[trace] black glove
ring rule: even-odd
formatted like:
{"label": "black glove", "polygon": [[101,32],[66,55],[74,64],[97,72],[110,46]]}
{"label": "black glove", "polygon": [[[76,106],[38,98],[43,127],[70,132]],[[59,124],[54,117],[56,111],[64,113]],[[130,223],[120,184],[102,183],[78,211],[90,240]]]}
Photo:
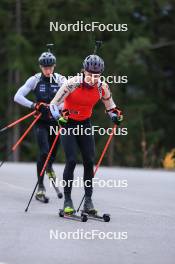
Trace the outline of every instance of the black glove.
{"label": "black glove", "polygon": [[42,102],[40,102],[32,104],[31,108],[37,111],[37,112],[42,114],[42,117],[47,118],[45,117],[49,117],[50,113],[50,112],[49,108],[47,104]]}
{"label": "black glove", "polygon": [[123,120],[123,116],[122,112],[119,108],[115,107],[117,108],[112,109],[108,111],[107,111],[113,123],[118,124],[116,125],[120,125],[121,124]]}

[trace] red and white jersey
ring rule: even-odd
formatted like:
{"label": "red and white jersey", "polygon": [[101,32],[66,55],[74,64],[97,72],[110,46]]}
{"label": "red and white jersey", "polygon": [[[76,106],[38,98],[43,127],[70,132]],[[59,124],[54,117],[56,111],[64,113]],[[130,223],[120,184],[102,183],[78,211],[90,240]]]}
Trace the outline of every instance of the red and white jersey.
{"label": "red and white jersey", "polygon": [[67,81],[59,90],[53,99],[50,104],[54,104],[59,105],[64,101],[64,109],[69,110],[70,113],[69,118],[70,118],[77,121],[82,121],[86,119],[91,117],[93,110],[93,109],[97,102],[101,99],[105,106],[106,110],[109,110],[115,108],[116,106],[112,98],[111,93],[107,84],[99,81],[98,83],[91,87],[87,87],[83,84],[82,79],[80,76],[75,76]]}

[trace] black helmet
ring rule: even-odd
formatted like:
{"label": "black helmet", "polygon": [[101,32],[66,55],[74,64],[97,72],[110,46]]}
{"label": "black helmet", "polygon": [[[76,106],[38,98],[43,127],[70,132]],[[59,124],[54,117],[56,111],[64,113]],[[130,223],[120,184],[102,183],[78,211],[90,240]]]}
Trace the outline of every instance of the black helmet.
{"label": "black helmet", "polygon": [[83,63],[83,66],[86,71],[93,73],[102,73],[104,70],[104,62],[102,58],[101,58],[97,55],[90,55],[86,57]]}
{"label": "black helmet", "polygon": [[52,65],[56,64],[56,57],[50,52],[45,52],[43,53],[42,53],[38,60],[40,65],[44,67],[50,66],[54,66]]}

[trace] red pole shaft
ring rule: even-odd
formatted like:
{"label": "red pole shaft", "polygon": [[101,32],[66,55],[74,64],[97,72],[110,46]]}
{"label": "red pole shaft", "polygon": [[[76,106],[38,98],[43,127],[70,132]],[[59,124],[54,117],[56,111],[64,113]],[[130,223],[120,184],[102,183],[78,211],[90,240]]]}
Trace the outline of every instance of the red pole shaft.
{"label": "red pole shaft", "polygon": [[60,130],[59,128],[59,131],[55,138],[53,143],[49,152],[46,160],[43,167],[41,172],[40,175],[41,176],[42,176],[45,170],[47,165],[52,153],[56,143],[59,137],[60,133],[61,128]]}
{"label": "red pole shaft", "polygon": [[8,125],[8,128],[10,128],[15,125],[22,121],[35,114],[36,112],[36,110],[24,116],[12,123]]}
{"label": "red pole shaft", "polygon": [[8,125],[0,130],[1,131],[5,131],[7,129],[12,127],[26,119],[31,116],[35,114],[36,112],[36,110],[22,117]]}
{"label": "red pole shaft", "polygon": [[94,175],[95,175],[101,163],[106,152],[111,141],[114,134],[114,131],[117,127],[116,123],[113,128],[112,133],[109,137],[105,146],[98,162],[96,166],[94,171]]}
{"label": "red pole shaft", "polygon": [[15,151],[18,146],[23,140],[27,135],[35,124],[39,119],[41,117],[41,113],[38,115],[37,116],[28,128],[24,133],[19,139],[16,143],[12,148],[12,151]]}

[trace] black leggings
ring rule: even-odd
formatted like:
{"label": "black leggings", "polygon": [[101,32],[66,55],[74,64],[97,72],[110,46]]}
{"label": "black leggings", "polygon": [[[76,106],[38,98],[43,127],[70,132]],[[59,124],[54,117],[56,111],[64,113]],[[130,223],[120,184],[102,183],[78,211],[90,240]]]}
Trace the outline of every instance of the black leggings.
{"label": "black leggings", "polygon": [[[68,134],[64,135],[61,135],[61,140],[65,153],[66,159],[66,163],[63,175],[64,182],[65,180],[67,184],[64,188],[64,193],[69,193],[70,195],[72,188],[72,183],[74,176],[74,171],[77,161],[77,147],[78,147],[81,153],[83,161],[84,169],[84,181],[87,181],[87,186],[84,186],[85,190],[85,195],[90,196],[92,195],[93,188],[92,186],[93,172],[93,168],[95,156],[95,146],[94,137],[91,135],[85,135],[83,132],[83,135],[73,135],[72,130],[68,136]],[[74,128],[78,126],[78,125],[82,127],[83,129],[87,128],[91,128],[91,124],[89,119],[86,120],[81,122],[77,122],[72,120],[67,123],[64,128],[68,131],[68,128]]]}
{"label": "black leggings", "polygon": [[[40,185],[44,184],[43,183],[44,178],[44,174],[41,178],[40,174],[43,167],[49,151],[56,136],[54,132],[52,130],[52,135],[50,135],[50,126],[53,126],[54,129],[56,129],[57,123],[48,123],[43,121],[39,121],[35,126],[35,131],[38,145],[39,149],[39,153],[37,161],[37,173],[39,184]],[[55,159],[59,143],[58,140],[54,148],[51,156],[46,169],[50,170]]]}

